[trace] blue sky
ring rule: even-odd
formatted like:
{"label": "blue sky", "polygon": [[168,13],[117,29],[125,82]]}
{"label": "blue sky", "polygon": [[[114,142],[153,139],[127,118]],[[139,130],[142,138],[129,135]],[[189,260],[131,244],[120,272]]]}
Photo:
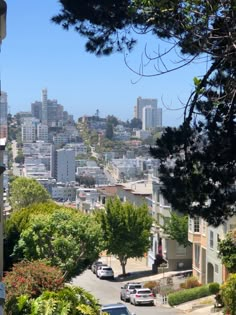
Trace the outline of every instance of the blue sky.
{"label": "blue sky", "polygon": [[[48,88],[48,99],[57,99],[69,113],[73,114],[75,119],[84,115],[93,115],[98,108],[101,116],[114,115],[123,120],[132,119],[134,106],[138,97],[158,99],[158,106],[163,108],[163,125],[177,126],[182,122],[183,116],[182,104],[187,98],[193,87],[192,77],[202,75],[205,70],[205,65],[198,64],[161,76],[154,77],[140,78],[126,67],[123,54],[115,54],[108,57],[97,57],[85,52],[84,46],[85,40],[78,35],[74,30],[65,31],[59,26],[51,22],[50,18],[59,12],[60,4],[55,0],[46,1],[24,0],[20,1],[8,0],[7,25],[7,35],[1,44],[0,63],[0,69],[2,90],[8,92],[8,101],[11,113],[30,110],[30,103],[41,99],[41,89]],[[140,39],[140,43],[136,50],[128,56],[129,63],[135,70],[139,69],[141,55],[147,39]],[[157,41],[152,38],[149,47],[157,51]],[[149,72],[154,70],[150,68]]]}

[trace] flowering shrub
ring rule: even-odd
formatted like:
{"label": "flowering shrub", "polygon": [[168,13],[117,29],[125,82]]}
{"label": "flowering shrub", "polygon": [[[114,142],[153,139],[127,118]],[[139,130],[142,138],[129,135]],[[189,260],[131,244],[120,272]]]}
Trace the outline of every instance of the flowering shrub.
{"label": "flowering shrub", "polygon": [[41,295],[43,291],[47,290],[52,291],[56,291],[64,286],[64,278],[61,270],[56,267],[52,267],[48,265],[46,261],[40,260],[35,261],[22,261],[18,263],[14,264],[12,270],[6,273],[3,280],[6,286],[6,306],[12,303],[15,299],[21,295],[27,295],[30,297],[37,297]]}

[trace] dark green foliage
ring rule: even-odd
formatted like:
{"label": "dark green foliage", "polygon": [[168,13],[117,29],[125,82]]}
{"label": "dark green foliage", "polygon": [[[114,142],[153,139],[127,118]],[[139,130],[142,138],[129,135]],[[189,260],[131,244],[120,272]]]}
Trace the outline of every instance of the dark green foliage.
{"label": "dark green foliage", "polygon": [[134,128],[141,129],[142,127],[142,121],[141,120],[137,118],[133,118],[130,122],[129,126],[131,127],[129,128]]}
{"label": "dark green foliage", "polygon": [[109,121],[106,126],[106,130],[105,135],[107,139],[112,140],[113,136],[113,123],[112,125]]}
{"label": "dark green foliage", "polygon": [[13,256],[16,259],[20,260],[25,259],[30,260],[45,259],[53,266],[59,267],[64,272],[64,277],[68,280],[84,271],[90,264],[98,258],[99,254],[103,249],[103,242],[101,229],[99,224],[94,219],[92,216],[85,215],[71,208],[63,208],[54,211],[49,214],[44,214],[46,213],[36,215],[31,219],[27,228],[22,231],[19,241],[14,247]]}
{"label": "dark green foliage", "polygon": [[25,229],[30,225],[30,220],[36,215],[42,213],[49,214],[58,209],[63,208],[55,203],[51,201],[49,202],[34,204],[26,208],[19,210],[13,212],[10,217],[6,222],[5,225],[4,251],[4,271],[9,270],[14,260],[12,256],[14,247],[17,243],[19,241],[21,232]]}
{"label": "dark green foliage", "polygon": [[96,182],[94,177],[90,176],[86,176],[80,175],[81,176],[76,176],[76,180],[79,184],[80,185],[84,185],[86,187],[94,187]]}
{"label": "dark green foliage", "polygon": [[97,216],[102,228],[105,244],[108,254],[112,254],[118,257],[121,265],[123,274],[125,274],[125,267],[128,258],[141,257],[146,253],[150,245],[150,240],[149,240],[152,221],[146,206],[134,206],[130,203],[127,202],[123,203],[117,198],[113,200],[108,200],[104,211],[99,212]]}
{"label": "dark green foliage", "polygon": [[204,285],[204,286],[188,289],[182,290],[174,293],[170,293],[168,296],[168,301],[169,305],[173,306],[177,305],[190,301],[201,298],[207,296],[211,295],[208,285]]}
{"label": "dark green foliage", "polygon": [[211,294],[217,294],[220,290],[220,284],[216,282],[212,282],[214,283],[210,283],[209,286],[209,290]]}

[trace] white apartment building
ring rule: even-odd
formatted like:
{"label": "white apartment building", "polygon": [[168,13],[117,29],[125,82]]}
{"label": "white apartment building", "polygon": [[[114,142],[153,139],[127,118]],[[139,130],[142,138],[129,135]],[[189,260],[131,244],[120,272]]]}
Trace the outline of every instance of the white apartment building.
{"label": "white apartment building", "polygon": [[80,188],[76,190],[76,208],[85,213],[90,213],[96,208],[100,207],[100,206],[97,201],[98,201],[98,194],[99,196],[97,189],[93,188]]}
{"label": "white apartment building", "polygon": [[30,117],[28,117],[23,119],[23,122],[21,126],[21,130],[22,142],[25,143],[31,143],[37,140],[37,126],[40,122],[38,119]]}
{"label": "white apartment building", "polygon": [[49,178],[51,175],[50,171],[48,171],[43,163],[42,163],[38,160],[34,160],[31,164],[28,160],[24,167],[23,171],[23,175],[28,178],[40,179]]}
{"label": "white apartment building", "polygon": [[75,184],[71,185],[72,184],[59,183],[57,183],[51,187],[51,194],[52,198],[56,200],[67,201],[75,201],[76,199],[76,190],[77,188]]}
{"label": "white apartment building", "polygon": [[52,175],[52,163],[53,145],[49,143],[47,143],[43,141],[37,141],[33,143],[24,143],[23,148],[23,152],[25,159],[25,165],[34,163],[32,162],[37,160],[45,165],[46,170],[50,172],[50,178]]}
{"label": "white apartment building", "polygon": [[68,134],[63,133],[59,133],[55,135],[53,135],[53,141],[54,145],[58,147],[59,146],[63,145],[69,142],[69,139]]}
{"label": "white apartment building", "polygon": [[64,148],[67,149],[73,149],[75,152],[75,156],[82,155],[86,155],[87,153],[87,146],[83,143],[70,143],[66,144]]}
{"label": "white apartment building", "polygon": [[37,125],[37,139],[43,141],[48,142],[48,126],[46,125],[44,125],[40,123],[40,124]]}

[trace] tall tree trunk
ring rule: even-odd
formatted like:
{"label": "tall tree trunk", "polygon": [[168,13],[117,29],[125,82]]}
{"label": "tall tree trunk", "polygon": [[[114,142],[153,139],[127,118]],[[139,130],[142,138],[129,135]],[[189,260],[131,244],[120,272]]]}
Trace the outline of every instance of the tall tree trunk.
{"label": "tall tree trunk", "polygon": [[126,267],[125,269],[127,262],[127,257],[125,256],[119,256],[119,260],[122,268],[122,275],[125,275],[126,273]]}
{"label": "tall tree trunk", "polygon": [[126,273],[126,264],[122,263],[121,262],[122,270],[122,275],[125,275]]}

